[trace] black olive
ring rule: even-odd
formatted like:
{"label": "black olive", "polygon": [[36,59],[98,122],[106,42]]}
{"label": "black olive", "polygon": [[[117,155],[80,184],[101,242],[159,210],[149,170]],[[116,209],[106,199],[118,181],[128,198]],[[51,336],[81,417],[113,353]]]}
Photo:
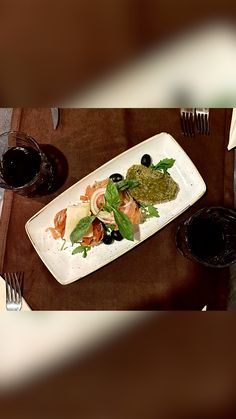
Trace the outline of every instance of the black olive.
{"label": "black olive", "polygon": [[123,180],[123,176],[121,174],[117,173],[113,174],[110,176],[110,178],[114,183],[115,183],[119,182]]}
{"label": "black olive", "polygon": [[119,241],[123,240],[123,236],[121,234],[119,230],[113,230],[111,234],[114,240]]}
{"label": "black olive", "polygon": [[150,167],[151,163],[151,159],[150,155],[146,154],[144,155],[143,156],[141,160],[141,164],[147,167]]}
{"label": "black olive", "polygon": [[113,240],[113,237],[110,235],[104,235],[103,239],[103,243],[107,245],[108,245],[112,244]]}

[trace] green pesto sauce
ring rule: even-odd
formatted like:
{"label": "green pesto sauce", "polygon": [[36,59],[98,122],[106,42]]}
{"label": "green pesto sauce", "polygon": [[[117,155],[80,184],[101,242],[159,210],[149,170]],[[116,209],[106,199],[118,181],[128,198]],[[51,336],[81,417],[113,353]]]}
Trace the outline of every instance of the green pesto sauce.
{"label": "green pesto sauce", "polygon": [[160,203],[169,201],[175,199],[179,190],[179,186],[172,178],[169,173],[163,173],[160,171],[149,168],[142,165],[134,165],[129,168],[125,179],[134,179],[139,181],[139,186],[133,188],[128,191],[131,195],[138,203],[148,205],[154,205]]}

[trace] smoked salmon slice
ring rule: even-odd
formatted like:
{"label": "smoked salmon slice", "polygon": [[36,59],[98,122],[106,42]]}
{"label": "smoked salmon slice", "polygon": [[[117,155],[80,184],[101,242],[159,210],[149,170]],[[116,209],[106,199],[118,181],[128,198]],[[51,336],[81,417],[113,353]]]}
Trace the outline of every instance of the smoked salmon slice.
{"label": "smoked salmon slice", "polygon": [[97,219],[95,219],[92,225],[93,229],[93,234],[90,238],[90,236],[86,237],[83,237],[82,244],[82,245],[89,246],[87,245],[93,246],[97,245],[102,241],[104,234],[104,230],[101,222]]}
{"label": "smoked salmon slice", "polygon": [[56,239],[63,238],[65,230],[66,218],[66,209],[63,209],[56,214],[54,218],[54,228],[51,227],[46,230],[46,231],[50,231],[54,239]]}

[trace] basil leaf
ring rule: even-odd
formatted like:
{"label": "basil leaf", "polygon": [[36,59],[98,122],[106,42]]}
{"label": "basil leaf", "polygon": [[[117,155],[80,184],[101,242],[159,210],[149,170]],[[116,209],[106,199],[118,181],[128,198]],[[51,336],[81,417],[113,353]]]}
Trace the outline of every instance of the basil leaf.
{"label": "basil leaf", "polygon": [[120,199],[118,191],[115,185],[111,179],[109,179],[108,185],[107,185],[105,193],[105,198],[106,204],[116,208],[118,207],[120,203]]}
{"label": "basil leaf", "polygon": [[133,241],[134,239],[134,230],[133,225],[127,215],[120,211],[115,208],[113,208],[114,216],[116,222],[118,226],[120,232],[122,236],[128,240]]}
{"label": "basil leaf", "polygon": [[112,206],[108,205],[110,204],[105,204],[102,209],[104,211],[111,213],[113,210]]}
{"label": "basil leaf", "polygon": [[82,218],[76,226],[74,230],[72,232],[70,236],[70,239],[73,245],[76,241],[77,242],[82,239],[82,237],[86,235],[88,233],[91,226],[96,217],[94,216],[89,216]]}
{"label": "basil leaf", "polygon": [[83,253],[83,255],[81,255],[85,258],[87,257],[87,253],[90,249],[91,251],[91,246],[85,246],[81,245],[79,246],[73,250],[72,255],[78,254],[79,253]]}
{"label": "basil leaf", "polygon": [[175,160],[171,158],[171,159],[166,158],[166,159],[161,160],[158,164],[154,165],[151,165],[151,168],[155,170],[163,171],[165,173],[174,165],[175,161]]}
{"label": "basil leaf", "polygon": [[133,188],[139,186],[140,182],[138,180],[132,179],[127,180],[129,179],[125,180],[123,180],[117,183],[116,186],[119,192],[120,191],[124,191],[126,189]]}

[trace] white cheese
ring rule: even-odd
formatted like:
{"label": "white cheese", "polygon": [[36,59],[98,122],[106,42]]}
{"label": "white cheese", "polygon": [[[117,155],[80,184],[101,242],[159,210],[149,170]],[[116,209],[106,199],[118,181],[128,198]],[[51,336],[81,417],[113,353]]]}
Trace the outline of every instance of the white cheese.
{"label": "white cheese", "polygon": [[67,212],[65,230],[64,237],[63,237],[66,241],[70,241],[70,235],[80,220],[85,217],[90,215],[90,204],[88,203],[83,203],[76,205],[67,207]]}

